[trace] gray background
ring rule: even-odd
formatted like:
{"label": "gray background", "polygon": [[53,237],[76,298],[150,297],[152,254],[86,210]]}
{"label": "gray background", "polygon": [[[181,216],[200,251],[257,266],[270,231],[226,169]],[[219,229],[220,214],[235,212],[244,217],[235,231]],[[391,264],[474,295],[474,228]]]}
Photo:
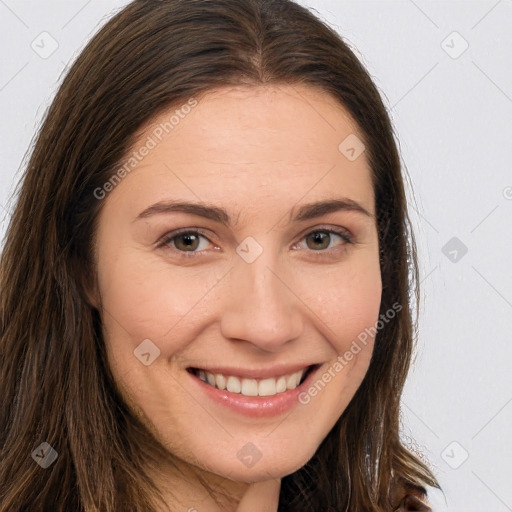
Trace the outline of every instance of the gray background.
{"label": "gray background", "polygon": [[[435,496],[434,511],[512,511],[511,469],[512,377],[509,369],[512,353],[512,276],[507,264],[511,260],[512,174],[510,165],[512,153],[512,0],[468,1],[425,1],[418,0],[366,1],[300,0],[312,8],[345,38],[372,74],[390,110],[410,180],[411,211],[419,250],[423,302],[420,312],[420,333],[416,355],[403,398],[403,440],[427,456],[446,493],[446,504],[441,496]],[[3,239],[11,206],[7,201],[23,168],[23,160],[46,109],[55,94],[67,64],[72,62],[99,26],[127,2],[120,0],[92,0],[40,1],[0,0],[1,75],[0,80],[0,104],[1,108],[0,235]],[[51,55],[43,54],[52,50],[53,39],[59,45]]]}

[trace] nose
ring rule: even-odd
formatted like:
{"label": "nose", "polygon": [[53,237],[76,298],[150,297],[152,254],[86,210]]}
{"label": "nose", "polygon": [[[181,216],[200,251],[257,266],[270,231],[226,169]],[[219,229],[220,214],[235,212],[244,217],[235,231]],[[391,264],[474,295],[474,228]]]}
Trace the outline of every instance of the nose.
{"label": "nose", "polygon": [[278,270],[274,258],[267,254],[271,251],[264,251],[254,262],[248,263],[240,259],[235,263],[235,267],[231,270],[227,287],[223,292],[225,299],[222,303],[223,308],[221,323],[221,330],[226,339],[244,340],[266,351],[277,352],[288,342],[298,338],[303,331],[303,318],[301,314],[301,302],[293,288],[289,274]]}

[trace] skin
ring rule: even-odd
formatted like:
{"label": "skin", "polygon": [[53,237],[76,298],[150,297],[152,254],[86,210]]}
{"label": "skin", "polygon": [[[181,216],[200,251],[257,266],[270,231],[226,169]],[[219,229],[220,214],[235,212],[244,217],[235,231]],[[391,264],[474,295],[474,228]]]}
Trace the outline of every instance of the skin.
{"label": "skin", "polygon": [[[350,134],[362,135],[346,110],[325,92],[305,86],[226,87],[207,93],[186,117],[106,196],[99,220],[96,244],[97,286],[93,300],[100,310],[110,367],[127,401],[178,460],[180,473],[163,467],[154,474],[172,509],[196,511],[276,511],[281,480],[307,463],[349,403],[367,372],[373,348],[373,338],[307,405],[297,404],[290,413],[270,418],[249,418],[220,406],[195,389],[185,368],[209,364],[262,368],[282,363],[321,363],[320,377],[366,328],[376,325],[382,292],[377,229],[370,170],[365,153],[351,162],[337,147]],[[206,203],[225,208],[235,223],[231,227],[190,213],[170,212],[136,220],[140,212],[157,202],[172,199]],[[337,211],[295,224],[288,218],[301,204],[342,197],[356,201],[370,213],[369,217],[357,211]],[[189,243],[196,256],[187,258],[187,241],[180,236],[159,249],[156,244],[165,235],[182,228],[202,228],[204,235]],[[248,264],[235,250],[248,235],[254,238],[264,250],[256,260]],[[148,338],[160,349],[160,355],[147,367],[134,354],[135,348]],[[237,457],[237,451],[250,441],[261,451],[261,459],[249,469]],[[193,472],[200,473],[215,489],[224,489],[228,496],[219,507],[198,484]],[[168,120],[173,108],[149,122],[133,149],[140,148],[157,125]],[[336,234],[315,242],[314,234],[326,229],[348,229],[355,243],[349,244]]]}

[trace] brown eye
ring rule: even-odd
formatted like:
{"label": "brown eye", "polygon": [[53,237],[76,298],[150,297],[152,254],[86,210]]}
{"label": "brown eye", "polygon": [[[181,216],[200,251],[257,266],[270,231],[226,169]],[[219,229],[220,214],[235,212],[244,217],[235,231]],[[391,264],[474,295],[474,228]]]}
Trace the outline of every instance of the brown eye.
{"label": "brown eye", "polygon": [[179,235],[178,235],[173,238],[175,247],[179,250],[182,250],[186,252],[190,251],[194,251],[198,248],[199,244],[199,235],[192,233],[184,233]]}
{"label": "brown eye", "polygon": [[[308,240],[307,246],[311,249],[316,250],[326,249],[329,245],[331,237],[329,233],[321,231],[317,231],[312,233],[305,238]],[[312,242],[311,244],[309,243],[310,239]]]}
{"label": "brown eye", "polygon": [[208,244],[212,244],[206,236],[195,230],[182,230],[184,231],[173,232],[166,235],[162,238],[158,244],[158,247],[167,249],[185,256],[198,256],[208,248]]}

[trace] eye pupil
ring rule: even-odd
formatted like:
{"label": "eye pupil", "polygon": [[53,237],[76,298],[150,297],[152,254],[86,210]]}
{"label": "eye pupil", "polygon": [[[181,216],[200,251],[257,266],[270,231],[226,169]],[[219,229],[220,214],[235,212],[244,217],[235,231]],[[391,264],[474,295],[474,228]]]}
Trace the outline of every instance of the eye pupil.
{"label": "eye pupil", "polygon": [[[197,247],[198,238],[196,235],[189,233],[185,233],[187,234],[182,234],[177,236],[176,238],[177,242],[175,242],[176,248],[180,249],[178,241],[182,240],[186,241],[184,245],[185,251],[186,249],[190,249],[194,250],[198,248]],[[196,244],[194,247],[194,242],[196,242]]]}
{"label": "eye pupil", "polygon": [[[309,236],[313,239],[314,239],[314,243],[317,244],[317,243],[321,244],[327,240],[327,246],[321,247],[320,248],[321,249],[328,247],[328,243],[331,236],[327,233],[321,232],[317,232]],[[318,248],[320,247],[311,247],[308,242],[308,247],[312,249],[320,249]]]}

